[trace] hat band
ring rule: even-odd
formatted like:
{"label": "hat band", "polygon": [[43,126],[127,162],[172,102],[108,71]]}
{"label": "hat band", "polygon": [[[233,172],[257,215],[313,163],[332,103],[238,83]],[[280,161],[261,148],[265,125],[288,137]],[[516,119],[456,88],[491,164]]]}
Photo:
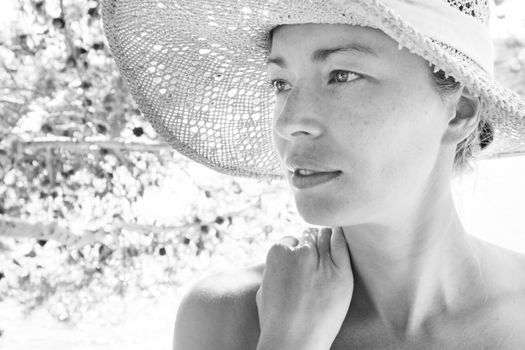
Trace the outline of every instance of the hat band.
{"label": "hat band", "polygon": [[494,73],[494,50],[488,26],[477,19],[454,8],[445,1],[441,0],[378,0],[400,17],[407,23],[429,38],[439,41],[455,49],[464,54],[480,65],[491,77]]}

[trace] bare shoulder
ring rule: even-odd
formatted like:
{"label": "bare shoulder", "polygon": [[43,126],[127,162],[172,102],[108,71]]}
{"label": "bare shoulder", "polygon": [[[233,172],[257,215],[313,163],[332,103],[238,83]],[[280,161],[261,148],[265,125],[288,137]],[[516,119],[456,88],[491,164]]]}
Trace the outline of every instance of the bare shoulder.
{"label": "bare shoulder", "polygon": [[487,274],[485,279],[487,284],[493,286],[483,303],[467,314],[469,323],[478,327],[472,327],[478,334],[493,335],[500,343],[500,349],[515,348],[522,348],[525,343],[525,320],[522,315],[525,311],[525,254],[482,240],[477,240],[483,257],[482,265]]}
{"label": "bare shoulder", "polygon": [[190,289],[183,297],[178,308],[175,325],[174,342],[174,350],[192,349],[197,350],[218,350],[255,349],[259,334],[259,326],[255,296],[261,282],[264,264],[259,264],[207,276],[196,283]]}
{"label": "bare shoulder", "polygon": [[475,239],[477,244],[482,262],[489,276],[493,279],[492,283],[497,282],[502,288],[505,293],[512,293],[518,295],[525,295],[525,254],[521,252],[515,251],[481,239]]}

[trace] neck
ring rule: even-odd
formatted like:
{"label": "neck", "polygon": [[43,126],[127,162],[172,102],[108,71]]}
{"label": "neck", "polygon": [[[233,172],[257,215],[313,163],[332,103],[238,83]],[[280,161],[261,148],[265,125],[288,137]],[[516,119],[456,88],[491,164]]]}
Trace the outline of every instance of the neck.
{"label": "neck", "polygon": [[466,289],[476,288],[481,277],[476,253],[470,236],[465,233],[454,205],[450,189],[438,199],[434,198],[433,203],[420,203],[417,210],[412,210],[412,217],[405,216],[394,224],[385,225],[373,224],[366,224],[342,227],[350,249],[355,284],[352,304],[364,305],[386,324],[397,332],[405,335],[415,332],[431,317],[453,309],[455,305],[463,305],[466,300],[460,301],[465,294]]}

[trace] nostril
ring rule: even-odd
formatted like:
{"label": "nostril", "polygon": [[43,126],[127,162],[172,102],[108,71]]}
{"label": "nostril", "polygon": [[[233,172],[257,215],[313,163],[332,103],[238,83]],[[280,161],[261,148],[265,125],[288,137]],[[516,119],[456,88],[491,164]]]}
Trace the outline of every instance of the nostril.
{"label": "nostril", "polygon": [[296,137],[304,135],[304,136],[309,135],[310,135],[310,133],[305,131],[296,131],[290,134],[295,137]]}
{"label": "nostril", "polygon": [[299,109],[295,108],[283,109],[279,114],[275,116],[273,128],[276,133],[285,139],[292,140],[299,137],[317,137],[323,132],[323,118],[317,113],[306,107]]}

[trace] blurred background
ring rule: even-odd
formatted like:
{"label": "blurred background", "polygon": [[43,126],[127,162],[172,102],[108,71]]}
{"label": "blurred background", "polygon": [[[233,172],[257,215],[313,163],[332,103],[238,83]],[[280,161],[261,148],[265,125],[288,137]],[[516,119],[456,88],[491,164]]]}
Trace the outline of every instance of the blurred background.
{"label": "blurred background", "polygon": [[[227,177],[195,164],[169,149],[141,117],[114,65],[102,31],[99,0],[1,0],[0,7],[0,349],[171,349],[177,302],[191,284],[209,274],[262,262],[270,245],[282,235],[299,234],[307,227],[296,212],[286,183]],[[473,172],[455,180],[454,191],[457,206],[469,233],[510,249],[525,253],[525,157],[514,156],[477,163]],[[500,0],[493,4],[492,32],[497,48],[497,79],[525,96],[525,3],[521,0]]]}

